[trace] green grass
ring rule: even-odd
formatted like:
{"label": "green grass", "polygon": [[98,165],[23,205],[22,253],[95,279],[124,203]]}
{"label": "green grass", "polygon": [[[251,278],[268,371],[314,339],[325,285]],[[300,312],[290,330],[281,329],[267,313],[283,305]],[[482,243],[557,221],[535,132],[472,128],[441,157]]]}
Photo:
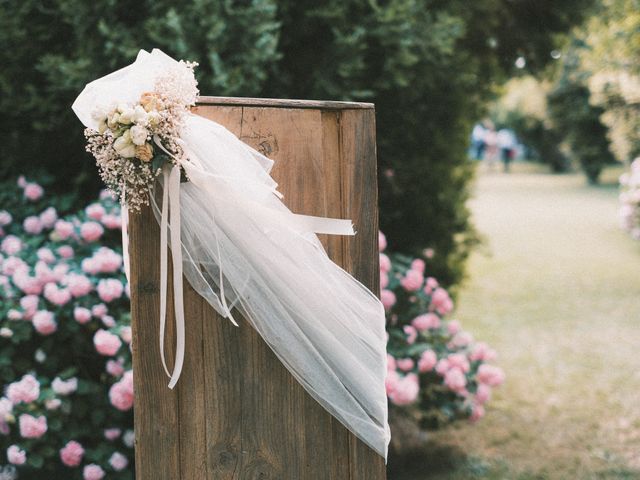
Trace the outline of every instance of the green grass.
{"label": "green grass", "polygon": [[475,425],[461,425],[429,435],[427,443],[409,459],[397,460],[389,480],[532,479],[640,479],[640,246],[618,228],[616,179],[621,170],[606,171],[604,186],[589,187],[579,174],[553,175],[519,168],[514,174],[482,173],[476,181],[471,207],[475,224],[485,237],[485,245],[470,258],[468,279],[460,291],[457,317],[477,339],[488,342],[500,353],[498,364],[506,371],[507,380],[489,403],[486,417]]}

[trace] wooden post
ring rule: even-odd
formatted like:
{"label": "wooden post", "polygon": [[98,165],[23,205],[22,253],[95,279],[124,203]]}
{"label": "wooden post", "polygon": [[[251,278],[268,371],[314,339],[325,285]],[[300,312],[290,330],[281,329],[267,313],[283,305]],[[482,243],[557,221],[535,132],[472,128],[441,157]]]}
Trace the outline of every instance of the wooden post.
{"label": "wooden post", "polygon": [[[183,373],[174,391],[167,389],[168,380],[161,365],[158,343],[159,303],[159,227],[149,209],[130,217],[131,286],[135,399],[136,480],[225,480],[248,479],[300,480],[380,480],[386,478],[384,460],[350,433],[304,391],[247,322],[241,321],[239,329],[221,317],[185,282],[186,354]],[[359,103],[202,97],[193,112],[222,124],[245,142],[276,161],[272,173],[288,207],[296,213],[352,219],[358,232],[355,237],[320,237],[332,259],[377,293],[379,285],[375,115],[373,105]],[[167,344],[170,358],[174,342],[172,301],[169,297]]]}

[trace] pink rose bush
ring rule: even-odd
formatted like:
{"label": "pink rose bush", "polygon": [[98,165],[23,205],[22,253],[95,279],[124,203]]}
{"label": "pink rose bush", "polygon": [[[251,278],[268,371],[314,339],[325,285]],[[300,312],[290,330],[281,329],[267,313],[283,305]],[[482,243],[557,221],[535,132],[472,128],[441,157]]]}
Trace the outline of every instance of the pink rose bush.
{"label": "pink rose bush", "polygon": [[53,204],[48,201],[45,187],[21,177],[19,184],[1,186],[0,231],[0,444],[0,478],[7,469],[15,470],[15,478],[96,479],[133,479],[133,456],[132,427],[133,387],[130,352],[129,300],[121,253],[120,210],[117,203],[107,194],[75,214],[65,214],[64,197],[52,197]]}
{"label": "pink rose bush", "polygon": [[446,289],[439,285],[436,279],[428,275],[425,261],[396,254],[390,256],[385,253],[386,238],[380,233],[380,276],[381,298],[387,315],[388,352],[386,390],[392,409],[415,418],[423,428],[435,429],[460,419],[479,420],[484,414],[484,406],[491,396],[491,390],[504,382],[504,374],[501,369],[488,363],[495,359],[496,353],[484,343],[476,342],[470,334],[464,331],[458,321],[447,319],[454,307],[453,301]]}
{"label": "pink rose bush", "polygon": [[630,171],[625,173],[620,177],[621,192],[620,195],[620,209],[619,213],[621,226],[634,240],[640,240],[640,156],[631,163]]}

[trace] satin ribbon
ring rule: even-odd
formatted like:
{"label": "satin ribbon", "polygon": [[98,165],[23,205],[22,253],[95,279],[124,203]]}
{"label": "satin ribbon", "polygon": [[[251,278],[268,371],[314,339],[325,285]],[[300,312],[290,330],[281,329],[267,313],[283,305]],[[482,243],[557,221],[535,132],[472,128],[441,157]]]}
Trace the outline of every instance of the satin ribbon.
{"label": "satin ribbon", "polygon": [[[165,149],[158,139],[154,139],[159,148],[176,160],[177,164],[167,164],[162,168],[163,184],[162,202],[160,218],[160,308],[159,343],[162,365],[170,380],[168,387],[172,390],[177,383],[183,369],[185,350],[185,324],[184,313],[182,252],[180,210],[180,196],[181,164],[189,174],[189,170],[204,179],[208,177],[225,180],[238,180],[232,177],[214,174],[204,171],[196,158],[178,158]],[[337,235],[355,235],[351,220],[336,219],[288,213],[293,216],[300,231]],[[168,279],[168,255],[167,248],[170,244],[172,254],[174,310],[176,331],[176,347],[173,371],[168,370],[164,344],[166,326]],[[238,326],[227,303],[224,291],[224,279],[222,257],[219,243],[216,238],[216,249],[218,256],[219,282],[219,295],[224,317],[229,319],[234,325]],[[128,231],[128,212],[123,208],[122,217],[123,256],[127,278],[129,277]],[[280,198],[283,196],[274,187],[272,193]]]}

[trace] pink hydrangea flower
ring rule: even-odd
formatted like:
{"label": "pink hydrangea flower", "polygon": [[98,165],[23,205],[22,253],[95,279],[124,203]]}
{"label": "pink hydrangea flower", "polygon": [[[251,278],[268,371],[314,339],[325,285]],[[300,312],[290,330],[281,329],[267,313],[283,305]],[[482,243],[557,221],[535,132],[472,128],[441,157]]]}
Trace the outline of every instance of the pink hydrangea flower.
{"label": "pink hydrangea flower", "polygon": [[467,332],[461,331],[456,334],[451,341],[450,344],[452,347],[457,348],[465,347],[469,345],[473,342],[473,336]]}
{"label": "pink hydrangea flower", "polygon": [[104,478],[105,474],[104,470],[98,465],[94,464],[89,464],[84,467],[83,472],[83,480],[100,480]]}
{"label": "pink hydrangea flower", "polygon": [[381,291],[381,301],[384,307],[387,311],[391,309],[396,302],[396,296],[393,291],[386,289]]}
{"label": "pink hydrangea flower", "polygon": [[44,262],[45,263],[49,264],[54,263],[56,259],[54,253],[48,248],[41,248],[37,250],[37,256],[39,260]]}
{"label": "pink hydrangea flower", "polygon": [[106,364],[106,372],[115,377],[121,376],[124,372],[124,368],[122,360],[109,360]]}
{"label": "pink hydrangea flower", "polygon": [[0,227],[6,226],[10,224],[11,223],[13,219],[10,213],[5,210],[0,210]]}
{"label": "pink hydrangea flower", "polygon": [[414,259],[411,264],[411,269],[419,272],[423,274],[424,274],[426,266],[424,260],[420,259]]}
{"label": "pink hydrangea flower", "polygon": [[35,183],[31,182],[26,184],[24,188],[24,195],[28,200],[33,201],[37,201],[43,196],[44,192],[43,188],[39,185]]}
{"label": "pink hydrangea flower", "polygon": [[34,417],[34,416],[27,414],[22,414],[19,418],[19,425],[20,435],[24,438],[39,438],[45,434],[47,430],[47,420],[45,416]]}
{"label": "pink hydrangea flower", "polygon": [[125,469],[128,465],[128,458],[119,452],[114,452],[110,458],[109,463],[115,471],[121,471]]}
{"label": "pink hydrangea flower", "polygon": [[470,366],[469,362],[467,358],[464,354],[460,353],[450,354],[447,358],[449,366],[449,368],[456,368],[460,369],[464,373],[470,372]]}
{"label": "pink hydrangea flower", "polygon": [[488,385],[484,384],[479,384],[475,396],[475,402],[481,405],[485,403],[490,399],[491,395],[491,389]]}
{"label": "pink hydrangea flower", "polygon": [[99,329],[94,336],[94,344],[99,354],[106,356],[111,356],[116,354],[122,344],[121,340],[118,336],[107,331],[103,329]]}
{"label": "pink hydrangea flower", "polygon": [[7,318],[12,321],[22,320],[23,316],[21,312],[15,309],[9,309],[7,313]]}
{"label": "pink hydrangea flower", "polygon": [[482,364],[478,369],[477,375],[477,379],[479,383],[487,385],[491,387],[495,387],[500,385],[504,382],[505,376],[503,371],[498,367],[486,364]]}
{"label": "pink hydrangea flower", "polygon": [[120,437],[122,431],[118,428],[110,428],[104,430],[104,435],[105,439],[111,441],[115,440]]}
{"label": "pink hydrangea flower", "polygon": [[41,233],[43,228],[42,224],[38,216],[28,216],[23,222],[23,228],[26,233],[33,235],[37,235]]}
{"label": "pink hydrangea flower", "polygon": [[19,238],[14,235],[7,235],[0,244],[0,248],[5,254],[10,255],[16,255],[21,251],[23,246],[22,242]]}
{"label": "pink hydrangea flower", "polygon": [[495,360],[497,356],[496,352],[492,349],[484,342],[479,342],[475,344],[475,345],[469,357],[471,361],[483,361],[487,362]]}
{"label": "pink hydrangea flower", "polygon": [[92,257],[83,259],[81,266],[84,272],[94,275],[100,273],[113,273],[119,270],[122,264],[122,257],[111,249],[105,247],[101,247],[94,253]]}
{"label": "pink hydrangea flower", "polygon": [[380,271],[384,273],[388,273],[391,269],[391,262],[389,258],[386,254],[382,253],[379,254]]}
{"label": "pink hydrangea flower", "polygon": [[58,256],[59,254],[62,258],[67,259],[72,258],[74,255],[74,251],[72,247],[68,245],[62,245],[64,246],[60,246],[57,250]]}
{"label": "pink hydrangea flower", "polygon": [[74,310],[74,318],[77,322],[81,324],[85,324],[89,322],[91,319],[91,312],[89,309],[82,307],[75,307]]}
{"label": "pink hydrangea flower", "polygon": [[100,318],[107,314],[108,312],[106,305],[101,303],[102,304],[97,304],[92,307],[91,311],[93,316]]}
{"label": "pink hydrangea flower", "polygon": [[462,393],[465,391],[467,382],[466,377],[462,371],[458,368],[451,368],[445,373],[444,380],[444,384],[451,390],[457,393]]}
{"label": "pink hydrangea flower", "polygon": [[41,310],[36,312],[33,318],[32,322],[36,331],[42,335],[49,335],[53,333],[57,330],[57,324],[54,318],[53,313],[45,310]]}
{"label": "pink hydrangea flower", "polygon": [[58,377],[56,377],[52,383],[52,387],[53,391],[59,395],[67,396],[76,391],[78,387],[78,380],[74,377],[69,379],[65,381]]}
{"label": "pink hydrangea flower", "polygon": [[86,242],[93,242],[98,240],[103,235],[104,231],[103,226],[99,223],[93,221],[89,221],[82,224],[80,228],[80,235],[82,239]]}
{"label": "pink hydrangea flower", "polygon": [[53,399],[49,399],[45,400],[45,405],[46,409],[52,411],[56,410],[60,407],[62,403],[60,399],[55,398]]}
{"label": "pink hydrangea flower", "polygon": [[105,209],[101,204],[97,203],[93,203],[85,208],[85,212],[88,218],[96,221],[100,221],[105,214],[106,213]]}
{"label": "pink hydrangea flower", "polygon": [[475,422],[481,419],[485,414],[485,410],[483,405],[475,404],[472,408],[472,412],[470,418],[470,422]]}
{"label": "pink hydrangea flower", "polygon": [[437,362],[437,357],[435,352],[431,350],[427,350],[422,353],[418,362],[418,368],[419,372],[424,373],[433,370]]}
{"label": "pink hydrangea flower", "polygon": [[103,279],[99,281],[97,288],[98,295],[102,301],[109,303],[114,300],[121,298],[124,291],[124,287],[120,281],[116,279]]}
{"label": "pink hydrangea flower", "polygon": [[56,210],[52,207],[49,207],[41,213],[39,217],[43,227],[48,229],[53,227],[58,218]]}
{"label": "pink hydrangea flower", "polygon": [[379,233],[379,238],[378,236],[379,244],[379,251],[382,252],[386,249],[387,245],[387,242],[386,237],[380,230]]}
{"label": "pink hydrangea flower", "polygon": [[404,333],[408,336],[406,340],[409,345],[413,344],[414,343],[417,337],[417,332],[416,328],[410,325],[405,325],[403,328]]}
{"label": "pink hydrangea flower", "polygon": [[16,465],[23,465],[26,461],[26,454],[25,450],[21,450],[17,445],[10,445],[7,450],[7,459],[9,463]]}
{"label": "pink hydrangea flower", "polygon": [[39,278],[29,275],[27,271],[22,269],[18,269],[12,276],[12,280],[16,287],[17,287],[24,293],[30,295],[39,295],[42,291],[42,286],[43,282]]}
{"label": "pink hydrangea flower", "polygon": [[460,322],[456,320],[451,320],[447,325],[447,330],[450,335],[455,335],[459,332],[461,331],[461,326]]}
{"label": "pink hydrangea flower", "polygon": [[447,291],[442,288],[437,288],[432,292],[431,303],[431,308],[435,309],[439,313],[442,315],[446,315],[452,311],[453,307],[453,303]]}
{"label": "pink hydrangea flower", "polygon": [[85,451],[83,447],[79,442],[72,440],[67,443],[59,452],[60,458],[63,464],[69,467],[76,467],[80,465],[82,461]]}
{"label": "pink hydrangea flower", "polygon": [[93,286],[89,278],[81,274],[71,273],[66,276],[64,280],[64,284],[68,287],[70,292],[73,297],[78,298],[84,296],[88,294],[93,290]]}
{"label": "pink hydrangea flower", "polygon": [[122,224],[121,218],[119,215],[109,214],[105,214],[101,220],[103,225],[107,228],[112,230],[121,228]]}
{"label": "pink hydrangea flower", "polygon": [[17,270],[24,269],[28,270],[28,265],[21,259],[14,256],[10,256],[2,261],[2,273],[5,275],[13,275]]}
{"label": "pink hydrangea flower", "polygon": [[119,333],[121,338],[125,343],[130,344],[132,340],[132,331],[130,326],[125,326],[121,328]]}
{"label": "pink hydrangea flower", "polygon": [[52,283],[48,283],[44,289],[44,297],[50,302],[58,306],[62,306],[68,303],[71,299],[71,292],[66,288],[59,288],[56,284]]}
{"label": "pink hydrangea flower", "polygon": [[419,290],[422,286],[424,279],[423,275],[420,271],[414,270],[408,270],[405,275],[400,281],[400,283],[405,290],[411,292]]}
{"label": "pink hydrangea flower", "polygon": [[113,384],[109,391],[109,398],[112,405],[119,410],[126,411],[132,408],[134,400],[133,381],[133,372],[130,370],[124,374],[120,381]]}
{"label": "pink hydrangea flower", "polygon": [[389,283],[389,279],[388,274],[384,272],[380,272],[380,288],[381,290],[386,289]]}
{"label": "pink hydrangea flower", "polygon": [[36,295],[27,295],[22,297],[20,301],[20,305],[24,312],[24,316],[26,320],[30,320],[34,316],[37,311],[39,304],[39,297]]}
{"label": "pink hydrangea flower", "polygon": [[411,373],[403,377],[400,377],[397,382],[393,391],[388,395],[390,400],[395,404],[399,406],[408,405],[413,403],[417,400],[419,392],[419,384],[417,374]]}
{"label": "pink hydrangea flower", "polygon": [[440,318],[436,314],[432,313],[428,313],[426,314],[420,315],[412,320],[412,325],[419,331],[424,331],[430,329],[434,329],[439,328],[441,323]]}
{"label": "pink hydrangea flower", "polygon": [[396,362],[397,367],[401,370],[405,372],[412,370],[414,367],[414,361],[410,358],[405,358],[401,359],[397,359]]}
{"label": "pink hydrangea flower", "polygon": [[112,328],[116,326],[116,322],[114,318],[112,316],[108,315],[104,315],[101,319],[102,324],[108,328]]}
{"label": "pink hydrangea flower", "polygon": [[56,237],[60,240],[66,240],[70,238],[74,235],[75,228],[72,222],[62,220],[55,221],[54,230]]}
{"label": "pink hydrangea flower", "polygon": [[426,294],[430,295],[439,285],[438,281],[435,278],[431,277],[427,277],[425,284],[424,291]]}
{"label": "pink hydrangea flower", "polygon": [[30,403],[38,399],[40,392],[40,385],[37,379],[33,375],[27,374],[22,377],[21,380],[9,384],[6,391],[7,398],[15,405],[22,402],[26,403]]}

